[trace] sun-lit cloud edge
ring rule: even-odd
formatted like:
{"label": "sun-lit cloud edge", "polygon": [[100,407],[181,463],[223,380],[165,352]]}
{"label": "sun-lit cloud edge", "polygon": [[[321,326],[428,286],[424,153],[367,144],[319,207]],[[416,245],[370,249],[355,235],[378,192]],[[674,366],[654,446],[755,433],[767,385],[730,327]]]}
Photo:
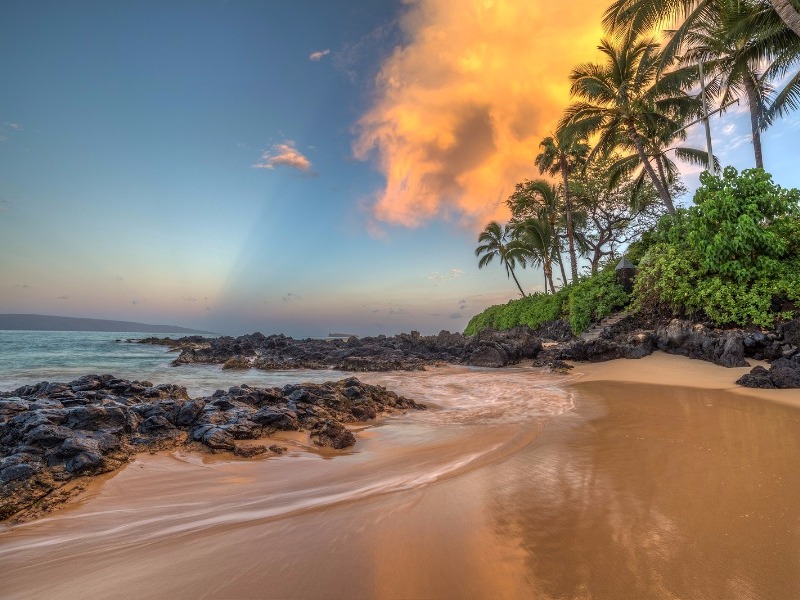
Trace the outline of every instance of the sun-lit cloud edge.
{"label": "sun-lit cloud edge", "polygon": [[309,173],[312,167],[312,162],[296,148],[294,142],[290,141],[275,144],[268,150],[262,151],[260,161],[250,166],[254,168],[271,170],[277,167],[286,167]]}
{"label": "sun-lit cloud edge", "polygon": [[400,22],[407,41],[384,62],[378,76],[373,103],[357,124],[353,150],[357,159],[373,160],[386,179],[385,185],[371,201],[371,215],[377,222],[413,227],[438,218],[455,220],[471,227],[482,227],[488,219],[506,217],[504,202],[518,180],[536,175],[533,165],[539,141],[551,131],[569,100],[568,72],[577,64],[593,58],[602,33],[599,21],[606,2],[588,1],[554,4],[501,0],[472,0],[456,3],[445,0],[417,0],[409,2]]}

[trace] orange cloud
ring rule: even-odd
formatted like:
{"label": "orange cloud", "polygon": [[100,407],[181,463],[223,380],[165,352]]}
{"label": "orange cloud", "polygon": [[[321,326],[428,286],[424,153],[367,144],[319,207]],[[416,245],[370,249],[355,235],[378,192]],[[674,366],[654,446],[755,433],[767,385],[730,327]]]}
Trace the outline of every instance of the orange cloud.
{"label": "orange cloud", "polygon": [[566,2],[534,0],[412,0],[400,23],[409,43],[396,49],[383,65],[377,79],[377,93],[371,109],[359,120],[354,155],[363,160],[374,157],[386,178],[386,186],[377,196],[371,209],[377,220],[414,227],[437,217],[458,218],[470,225],[482,227],[489,219],[506,217],[504,202],[518,181],[535,175],[533,164],[540,140],[550,132],[569,100],[568,72],[578,63],[593,59],[602,33],[600,19],[608,0],[573,0]]}

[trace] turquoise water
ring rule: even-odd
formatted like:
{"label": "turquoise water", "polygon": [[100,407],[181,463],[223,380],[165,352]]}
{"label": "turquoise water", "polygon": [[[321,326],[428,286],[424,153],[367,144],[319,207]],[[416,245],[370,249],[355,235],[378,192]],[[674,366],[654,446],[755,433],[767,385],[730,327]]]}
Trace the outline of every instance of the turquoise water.
{"label": "turquoise water", "polygon": [[159,334],[141,334],[121,332],[80,332],[0,331],[0,391],[10,391],[20,386],[42,381],[65,382],[86,374],[109,374],[127,379],[148,380],[155,384],[174,383],[185,386],[192,396],[209,394],[216,390],[244,383],[267,387],[284,385],[288,383],[317,382],[339,379],[347,374],[331,370],[319,371],[304,370],[286,371],[224,371],[218,366],[195,365],[169,366],[177,354],[162,346],[128,343],[126,339],[139,339]]}

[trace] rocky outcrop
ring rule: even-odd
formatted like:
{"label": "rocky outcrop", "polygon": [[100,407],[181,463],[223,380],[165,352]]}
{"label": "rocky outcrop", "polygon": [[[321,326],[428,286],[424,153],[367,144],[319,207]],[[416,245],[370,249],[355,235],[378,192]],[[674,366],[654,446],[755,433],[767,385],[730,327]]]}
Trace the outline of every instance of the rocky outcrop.
{"label": "rocky outcrop", "polygon": [[541,341],[529,327],[522,326],[500,332],[488,328],[469,339],[464,348],[463,364],[482,367],[499,367],[518,363],[524,359],[535,358],[543,346]]}
{"label": "rocky outcrop", "polygon": [[[174,366],[197,363],[204,364],[221,364],[227,369],[256,368],[266,370],[305,369],[333,369],[353,372],[403,370],[409,371],[418,370],[430,365],[453,364],[499,367],[517,363],[521,360],[534,357],[540,348],[539,335],[527,327],[518,327],[511,330],[500,332],[488,330],[470,338],[443,330],[437,336],[423,336],[414,331],[390,337],[382,335],[375,337],[340,339],[311,339],[297,340],[280,334],[267,336],[258,333],[237,337],[201,338],[193,336],[176,340],[164,338],[163,343],[181,354],[172,362]],[[553,325],[553,334],[563,338],[563,328]],[[142,343],[160,343],[157,339],[149,338]]]}
{"label": "rocky outcrop", "polygon": [[748,366],[744,353],[744,333],[740,330],[717,330],[711,329],[701,324],[695,324],[690,321],[673,319],[668,323],[655,329],[655,341],[658,349],[668,353],[681,355],[714,363],[726,367],[735,367]]}
{"label": "rocky outcrop", "polygon": [[[726,367],[748,366],[747,358],[775,361],[782,358],[786,359],[797,355],[796,335],[800,335],[800,319],[785,323],[773,331],[757,329],[719,329],[681,319],[671,319],[655,322],[639,315],[630,315],[615,322],[609,327],[599,327],[597,331],[571,342],[557,344],[542,351],[536,359],[542,364],[556,360],[570,360],[596,362],[621,358],[636,359],[649,355],[656,350],[706,361]],[[764,374],[756,370],[752,379],[743,379],[755,387],[765,387]],[[784,386],[793,379],[779,373],[778,379]]]}
{"label": "rocky outcrop", "polygon": [[782,357],[772,361],[769,370],[759,365],[752,369],[750,373],[746,374],[736,381],[736,383],[745,387],[767,389],[793,389],[800,388],[800,353],[795,353],[791,359]]}
{"label": "rocky outcrop", "polygon": [[378,386],[367,385],[354,378],[321,384],[288,385],[282,388],[257,388],[244,385],[218,391],[207,397],[190,399],[184,388],[172,384],[154,385],[145,381],[130,381],[107,375],[88,375],[68,383],[38,383],[0,394],[0,520],[35,506],[44,509],[65,499],[61,489],[81,476],[97,474],[117,469],[138,451],[167,449],[186,444],[210,451],[230,451],[242,456],[283,452],[279,446],[243,446],[237,443],[242,440],[260,440],[279,430],[308,430],[313,443],[338,449],[353,445],[356,439],[344,424],[368,420],[384,414],[426,407]]}

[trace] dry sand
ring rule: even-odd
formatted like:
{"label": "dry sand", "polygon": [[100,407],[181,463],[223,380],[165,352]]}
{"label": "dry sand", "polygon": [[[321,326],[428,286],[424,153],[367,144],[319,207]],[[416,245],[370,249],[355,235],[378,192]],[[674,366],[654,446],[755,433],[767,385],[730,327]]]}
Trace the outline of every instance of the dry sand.
{"label": "dry sand", "polygon": [[[483,429],[447,425],[432,441],[419,432],[413,419],[377,427],[359,441],[360,450],[342,459],[329,460],[304,454],[269,461],[211,461],[179,455],[143,457],[97,488],[89,499],[47,519],[0,534],[0,596],[7,598],[384,598],[778,599],[800,597],[800,518],[796,507],[800,491],[800,424],[800,391],[772,392],[773,402],[731,390],[741,371],[658,354],[648,359],[579,366],[568,382],[554,378],[575,391],[575,410],[524,426],[527,436],[507,424]],[[464,463],[471,451],[502,446],[503,450]],[[461,465],[443,478],[426,476],[456,462]],[[543,375],[532,369],[522,375],[538,381]]]}

